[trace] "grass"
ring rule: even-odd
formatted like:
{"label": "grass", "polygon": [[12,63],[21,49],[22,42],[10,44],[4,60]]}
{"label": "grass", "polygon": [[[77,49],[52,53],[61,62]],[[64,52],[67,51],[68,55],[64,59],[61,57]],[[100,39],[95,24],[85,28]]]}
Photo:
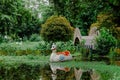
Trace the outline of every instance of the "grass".
{"label": "grass", "polygon": [[0,56],[0,62],[1,64],[9,66],[9,65],[13,66],[11,65],[19,65],[23,63],[26,64],[33,65],[44,64],[49,62],[49,58],[48,57],[50,56],[38,56],[28,55],[24,55],[22,56]]}
{"label": "grass", "polygon": [[28,49],[32,49],[32,50],[36,48],[39,44],[39,42],[31,42],[27,41],[29,42],[22,42],[22,45],[18,44],[15,43],[17,42],[6,43],[2,43],[1,42],[0,47],[5,46],[12,46],[18,49],[24,50]]}
{"label": "grass", "polygon": [[[47,51],[46,49],[45,51],[46,47],[45,48],[39,45],[43,43],[43,41],[37,42],[32,42],[26,41],[28,42],[22,42],[22,44],[16,44],[16,42],[13,42],[9,43],[11,42],[7,43],[1,43],[0,46],[0,55],[6,55],[13,56],[26,55],[30,54],[39,55],[44,55],[45,54],[46,56]],[[48,54],[50,54],[49,52]]]}

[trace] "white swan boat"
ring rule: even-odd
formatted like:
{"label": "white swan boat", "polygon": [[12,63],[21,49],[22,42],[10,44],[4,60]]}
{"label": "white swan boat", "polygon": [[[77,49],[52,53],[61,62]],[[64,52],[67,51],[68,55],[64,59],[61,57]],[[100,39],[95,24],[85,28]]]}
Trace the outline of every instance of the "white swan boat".
{"label": "white swan boat", "polygon": [[69,51],[59,52],[57,52],[56,48],[57,48],[55,44],[53,43],[51,50],[52,50],[52,53],[50,57],[50,62],[58,62],[63,61],[72,60],[73,59],[72,56]]}

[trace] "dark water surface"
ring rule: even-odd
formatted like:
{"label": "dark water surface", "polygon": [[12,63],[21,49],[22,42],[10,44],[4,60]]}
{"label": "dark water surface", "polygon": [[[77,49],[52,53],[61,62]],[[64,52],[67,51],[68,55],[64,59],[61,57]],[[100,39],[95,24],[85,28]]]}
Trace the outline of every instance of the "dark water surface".
{"label": "dark water surface", "polygon": [[[5,67],[1,66],[0,69],[0,80],[106,80],[101,78],[102,77],[106,77],[111,76],[107,73],[109,72],[101,73],[100,72],[93,69],[82,69],[78,67],[70,67],[72,68],[64,66],[59,66],[52,63],[49,64],[45,64],[44,66],[42,65],[32,65],[22,64],[18,66]],[[104,74],[108,76],[100,76]]]}
{"label": "dark water surface", "polygon": [[47,63],[43,65],[37,64],[39,65],[31,65],[23,63],[22,63],[18,66],[10,66],[4,65],[6,66],[1,65],[3,66],[0,65],[0,80],[120,80],[120,75],[116,75],[118,74],[112,72],[112,75],[111,73],[109,74],[110,71],[109,70],[105,71],[100,69],[101,71],[93,69],[87,69],[89,68],[84,69],[79,67],[71,67],[59,65],[59,63],[55,64],[57,63],[49,63],[49,64]]}

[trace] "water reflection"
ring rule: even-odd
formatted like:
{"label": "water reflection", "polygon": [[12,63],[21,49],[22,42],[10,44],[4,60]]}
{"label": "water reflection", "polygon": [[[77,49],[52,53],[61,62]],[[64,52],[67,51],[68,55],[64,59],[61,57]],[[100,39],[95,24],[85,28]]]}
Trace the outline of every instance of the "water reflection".
{"label": "water reflection", "polygon": [[18,66],[7,66],[9,65],[3,66],[5,65],[0,66],[0,80],[39,80],[39,74],[40,70],[39,65],[34,66],[30,66],[25,64],[22,64]]}
{"label": "water reflection", "polygon": [[76,80],[80,80],[82,75],[83,71],[80,67],[79,69],[74,68],[74,72]]}
{"label": "water reflection", "polygon": [[100,75],[96,70],[92,69],[84,69],[76,67],[71,68],[67,66],[62,66],[61,64],[61,66],[55,63],[49,63],[51,64],[39,65],[32,65],[22,64],[18,66],[0,66],[0,80],[100,80],[101,76]]}
{"label": "water reflection", "polygon": [[[85,70],[80,69],[82,68],[77,68],[75,67],[70,69],[70,68],[65,66],[65,67],[58,65],[57,65],[53,63],[52,64],[51,62],[50,67],[52,71],[52,75],[51,73],[52,80],[99,80],[100,78],[100,74],[99,74],[93,69]],[[62,71],[63,74],[61,74]],[[58,76],[59,75],[61,76]]]}
{"label": "water reflection", "polygon": [[[68,67],[59,66],[53,63],[50,63],[50,67],[52,71],[51,77],[52,77],[52,80],[57,80],[57,79],[60,79],[60,80],[63,79],[68,76],[66,76],[64,77],[64,75],[68,75],[68,73],[70,72],[70,68]],[[61,78],[61,79],[60,78]]]}

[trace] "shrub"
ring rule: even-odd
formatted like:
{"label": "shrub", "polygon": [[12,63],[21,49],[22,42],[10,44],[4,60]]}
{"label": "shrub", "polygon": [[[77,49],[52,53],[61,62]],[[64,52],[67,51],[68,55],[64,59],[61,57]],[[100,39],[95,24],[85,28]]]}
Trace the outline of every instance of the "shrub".
{"label": "shrub", "polygon": [[[71,54],[74,54],[75,50],[75,47],[73,43],[71,42],[73,41],[69,41],[65,42],[59,41],[60,42],[56,42],[57,50],[57,52],[60,52],[64,51],[69,50]],[[51,50],[52,42],[48,42],[44,41],[46,42],[42,41],[44,42],[40,42],[38,48],[37,46],[37,50],[40,50],[40,54],[43,55],[50,55],[52,51]]]}
{"label": "shrub", "polygon": [[44,40],[47,41],[67,41],[71,39],[73,34],[73,29],[70,24],[68,20],[64,17],[60,16],[50,16],[52,17],[48,18],[46,22],[42,25],[41,34]]}
{"label": "shrub", "polygon": [[117,47],[120,48],[120,40],[118,40],[117,43]]}
{"label": "shrub", "polygon": [[4,46],[0,46],[0,55],[13,55],[14,53],[17,49],[17,48],[11,45],[2,45]]}
{"label": "shrub", "polygon": [[4,42],[3,41],[3,38],[1,34],[0,36],[0,43]]}
{"label": "shrub", "polygon": [[40,41],[41,39],[40,35],[38,34],[33,34],[31,35],[29,40],[32,41]]}
{"label": "shrub", "polygon": [[51,52],[51,44],[53,43],[50,43],[42,41],[39,43],[39,47],[38,45],[37,50],[40,50],[40,54],[43,55],[49,55]]}
{"label": "shrub", "polygon": [[96,39],[96,44],[97,42],[96,46],[96,50],[99,55],[107,55],[109,52],[111,47],[115,47],[116,45],[116,41],[115,37],[114,37],[110,34],[109,30],[103,27],[103,28],[100,29],[100,33],[98,37]]}
{"label": "shrub", "polygon": [[69,41],[65,42],[58,42],[56,43],[57,47],[57,51],[62,51],[69,50],[71,53],[72,55],[74,53],[76,49],[72,41]]}

